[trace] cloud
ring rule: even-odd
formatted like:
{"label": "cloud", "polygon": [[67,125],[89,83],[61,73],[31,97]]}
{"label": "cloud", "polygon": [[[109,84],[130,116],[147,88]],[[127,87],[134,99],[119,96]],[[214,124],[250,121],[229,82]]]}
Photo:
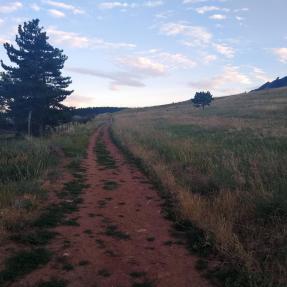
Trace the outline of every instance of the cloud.
{"label": "cloud", "polygon": [[103,2],[99,4],[98,3],[98,8],[103,10],[120,9],[136,8],[141,7],[153,8],[161,6],[164,4],[164,1],[160,0],[155,0],[151,1],[147,1],[140,4],[135,2],[127,3],[129,2],[121,2],[117,1],[111,2]]}
{"label": "cloud", "polygon": [[1,45],[5,43],[12,43],[10,41],[4,38],[1,38],[0,36],[0,43]]}
{"label": "cloud", "polygon": [[125,8],[132,7],[136,6],[135,2],[130,4],[126,2],[103,2],[98,5],[99,8],[105,10],[119,8]]}
{"label": "cloud", "polygon": [[0,7],[0,13],[10,13],[14,12],[23,7],[23,4],[20,2],[12,2],[5,4],[1,4]]}
{"label": "cloud", "polygon": [[200,3],[207,2],[210,0],[183,0],[183,4],[191,4]]}
{"label": "cloud", "polygon": [[169,36],[176,36],[181,35],[186,36],[189,38],[187,40],[183,41],[183,44],[187,46],[200,46],[208,44],[211,40],[212,38],[212,34],[207,31],[206,28],[199,26],[192,26],[187,24],[181,23],[166,23],[161,26],[160,31],[161,33],[166,35]]}
{"label": "cloud", "polygon": [[242,21],[244,20],[244,18],[240,16],[236,16],[235,18],[237,19],[235,20]]}
{"label": "cloud", "polygon": [[238,12],[249,12],[250,9],[246,7],[244,8],[236,9],[233,11],[237,13]]}
{"label": "cloud", "polygon": [[164,11],[159,13],[155,15],[155,18],[160,19],[166,19],[170,17],[175,12],[170,10],[168,11]]}
{"label": "cloud", "polygon": [[253,67],[253,74],[255,78],[261,81],[266,82],[271,80],[271,77],[266,74],[263,70],[257,67]]}
{"label": "cloud", "polygon": [[72,5],[61,2],[53,1],[46,0],[48,1],[45,1],[43,2],[49,5],[57,8],[71,11],[72,13],[76,15],[77,14],[84,14],[85,12],[85,11]]}
{"label": "cloud", "polygon": [[204,14],[208,12],[221,11],[225,12],[229,12],[231,10],[227,8],[223,8],[215,6],[202,6],[204,7],[199,7],[194,10],[199,14]]}
{"label": "cloud", "polygon": [[54,16],[52,17],[61,18],[66,17],[65,13],[62,12],[58,10],[54,9],[49,9],[48,11],[50,15]]}
{"label": "cloud", "polygon": [[53,27],[48,27],[47,32],[48,36],[51,36],[52,41],[57,44],[61,44],[69,46],[75,48],[100,48],[113,49],[126,48],[131,49],[137,47],[133,44],[129,43],[117,42],[118,43],[112,42],[108,42],[100,38],[94,38],[83,36],[77,33],[73,32],[69,32],[58,30],[57,29]]}
{"label": "cloud", "polygon": [[[183,0],[183,2],[181,3],[186,4],[194,4],[201,3],[210,2],[210,0]],[[223,3],[224,2],[229,1],[227,0],[213,0],[213,2]]]}
{"label": "cloud", "polygon": [[176,53],[162,52],[156,49],[152,49],[148,51],[147,55],[141,56],[133,56],[121,58],[117,61],[121,64],[121,66],[129,69],[137,73],[142,74],[148,76],[162,76],[173,70],[182,69],[191,69],[197,66],[196,62],[190,58],[180,53]]}
{"label": "cloud", "polygon": [[167,65],[169,69],[186,69],[193,68],[198,65],[197,64],[195,61],[182,54],[178,53],[172,54],[173,53],[161,52],[163,53],[159,53],[156,57],[165,63],[165,65]]}
{"label": "cloud", "polygon": [[126,72],[105,72],[94,69],[81,68],[77,67],[67,67],[66,70],[72,72],[85,75],[88,75],[100,78],[111,80],[110,87],[113,91],[114,90],[121,86],[140,87],[144,87],[145,85],[146,84],[142,83],[141,79],[134,75]]}
{"label": "cloud", "polygon": [[209,18],[213,20],[225,20],[227,18],[226,15],[220,14],[215,14],[209,17]]}
{"label": "cloud", "polygon": [[221,10],[220,9],[220,8],[215,6],[202,6],[204,7],[199,7],[194,10],[199,14],[204,14],[208,12],[215,11]]}
{"label": "cloud", "polygon": [[143,4],[145,7],[149,7],[152,8],[161,6],[165,3],[162,1],[157,1],[153,0],[155,1],[148,1]]}
{"label": "cloud", "polygon": [[37,12],[41,10],[40,6],[38,4],[34,3],[33,2],[30,6],[31,9]]}
{"label": "cloud", "polygon": [[231,47],[225,44],[218,44],[214,43],[213,46],[216,50],[219,53],[223,55],[228,58],[233,58],[235,53],[235,50]]}
{"label": "cloud", "polygon": [[287,48],[277,48],[273,49],[273,51],[278,58],[280,62],[285,63],[287,63]]}
{"label": "cloud", "polygon": [[210,79],[203,80],[196,82],[191,82],[190,85],[191,86],[196,89],[219,90],[223,91],[231,85],[233,84],[240,85],[250,85],[251,81],[248,76],[247,76],[243,74],[239,71],[239,67],[231,66],[225,66],[223,70],[222,74],[221,74]]}
{"label": "cloud", "polygon": [[166,73],[166,66],[149,58],[145,57],[136,57],[130,56],[132,57],[127,57],[119,59],[119,63],[123,66],[131,70],[144,75],[153,76],[157,76],[162,75]]}
{"label": "cloud", "polygon": [[204,55],[202,58],[204,64],[211,64],[209,63],[213,62],[217,60],[217,56],[212,54],[207,54],[209,55]]}

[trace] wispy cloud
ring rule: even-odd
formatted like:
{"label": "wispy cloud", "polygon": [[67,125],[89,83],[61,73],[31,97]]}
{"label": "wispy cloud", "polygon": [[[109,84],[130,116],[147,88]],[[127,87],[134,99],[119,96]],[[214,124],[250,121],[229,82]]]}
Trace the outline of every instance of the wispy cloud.
{"label": "wispy cloud", "polygon": [[210,1],[208,0],[183,0],[183,4],[189,4],[202,3]]}
{"label": "wispy cloud", "polygon": [[146,85],[141,81],[141,77],[137,77],[136,75],[130,73],[124,72],[105,72],[94,69],[81,68],[77,67],[67,67],[66,70],[72,72],[80,74],[87,75],[110,80],[110,89],[115,90],[122,86],[139,87],[143,87]]}
{"label": "wispy cloud", "polygon": [[217,11],[224,12],[228,12],[231,10],[227,8],[224,8],[216,6],[201,6],[203,7],[198,7],[194,9],[198,14],[205,14],[209,12],[213,12]]}
{"label": "wispy cloud", "polygon": [[169,70],[178,69],[189,69],[193,68],[197,66],[197,63],[192,59],[180,53],[175,53],[161,52],[155,55],[155,57],[159,60],[165,65],[166,65]]}
{"label": "wispy cloud", "polygon": [[30,3],[30,8],[35,11],[37,12],[41,10],[41,7],[37,4],[36,3],[32,3],[31,5]]}
{"label": "wispy cloud", "polygon": [[202,58],[204,64],[209,64],[217,60],[217,56],[212,54],[206,54],[208,55],[204,55]]}
{"label": "wispy cloud", "polygon": [[105,72],[94,69],[76,68],[67,68],[67,70],[72,72],[103,78],[110,80],[110,88],[113,90],[117,90],[120,86],[141,87],[145,87],[144,80],[156,77],[160,77],[164,76],[171,70],[175,68],[189,68],[193,67],[197,64],[189,58],[181,54],[174,54],[165,52],[161,52],[156,50],[149,51],[150,56],[136,56],[138,55],[117,58],[117,63],[121,71],[117,72]]}
{"label": "wispy cloud", "polygon": [[119,59],[119,63],[125,68],[127,68],[134,72],[149,76],[157,76],[162,75],[166,73],[166,66],[149,58],[145,57],[137,57],[129,56],[131,57],[127,57],[121,58]]}
{"label": "wispy cloud", "polygon": [[85,12],[84,10],[76,7],[70,4],[66,4],[68,3],[53,1],[47,0],[43,2],[51,6],[55,7],[59,9],[62,9],[70,11],[74,14],[84,14]]}
{"label": "wispy cloud", "polygon": [[9,43],[11,42],[7,39],[0,37],[0,44]]}
{"label": "wispy cloud", "polygon": [[254,77],[258,80],[265,82],[272,80],[270,79],[272,78],[268,75],[261,69],[257,67],[253,67],[253,71]]}
{"label": "wispy cloud", "polygon": [[136,3],[132,3],[130,4],[126,2],[103,2],[99,4],[98,3],[98,7],[101,9],[107,10],[110,9],[120,8],[124,9],[122,8],[135,7],[136,5]]}
{"label": "wispy cloud", "polygon": [[62,18],[66,16],[65,13],[62,12],[58,10],[54,9],[49,9],[48,11],[50,15],[52,15],[54,17],[58,18]]}
{"label": "wispy cloud", "polygon": [[154,0],[152,1],[148,1],[143,4],[145,7],[151,7],[149,8],[158,7],[164,5],[164,2],[159,0],[159,1]]}
{"label": "wispy cloud", "polygon": [[250,9],[246,7],[238,9],[236,9],[233,11],[237,13],[238,12],[246,12],[250,11]]}
{"label": "wispy cloud", "polygon": [[231,47],[225,44],[222,44],[214,43],[213,46],[217,52],[223,55],[228,58],[233,58],[235,54],[235,52],[234,48]]}
{"label": "wispy cloud", "polygon": [[130,43],[118,42],[109,42],[104,40],[100,38],[96,38],[84,36],[74,32],[61,31],[53,27],[49,27],[47,30],[48,36],[51,36],[52,41],[57,44],[60,44],[69,46],[75,48],[98,48],[113,49],[126,48],[131,49],[136,47],[136,45]]}
{"label": "wispy cloud", "polygon": [[239,21],[243,21],[244,19],[244,18],[240,16],[236,16],[235,19]]}
{"label": "wispy cloud", "polygon": [[209,18],[213,20],[224,20],[228,17],[226,15],[220,14],[213,14],[215,15],[211,15]]}
{"label": "wispy cloud", "polygon": [[252,83],[249,77],[239,71],[239,67],[233,66],[229,66],[229,65],[224,67],[223,72],[219,75],[212,77],[214,78],[206,79],[201,81],[195,82],[190,83],[190,86],[197,89],[218,90],[224,91],[230,84],[236,84],[246,86],[250,85]]}
{"label": "wispy cloud", "polygon": [[120,1],[103,2],[99,4],[98,3],[98,8],[101,9],[105,10],[118,9],[124,9],[133,8],[144,7],[153,8],[158,7],[164,5],[164,1],[160,0],[154,0],[152,1],[146,1],[142,3],[134,2],[118,2]]}
{"label": "wispy cloud", "polygon": [[273,49],[273,51],[278,58],[280,62],[285,63],[287,63],[287,48],[277,48]]}
{"label": "wispy cloud", "polygon": [[1,4],[0,5],[0,13],[10,13],[14,12],[23,7],[23,4],[20,2],[9,2],[11,3]]}
{"label": "wispy cloud", "polygon": [[176,36],[180,35],[188,37],[187,38],[187,39],[183,41],[183,44],[187,46],[200,46],[208,44],[211,40],[212,38],[212,34],[208,32],[206,28],[205,27],[197,26],[193,26],[183,23],[165,23],[167,24],[163,24],[160,28],[160,32],[168,36]]}

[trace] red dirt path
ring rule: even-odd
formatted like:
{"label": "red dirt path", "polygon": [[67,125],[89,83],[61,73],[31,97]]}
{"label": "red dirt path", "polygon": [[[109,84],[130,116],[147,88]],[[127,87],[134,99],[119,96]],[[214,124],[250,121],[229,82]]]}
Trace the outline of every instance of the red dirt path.
{"label": "red dirt path", "polygon": [[[97,164],[94,148],[99,135],[99,130],[91,137],[88,149],[88,155],[83,165],[86,169],[87,184],[91,185],[82,194],[83,201],[78,212],[73,213],[72,218],[79,217],[78,222],[81,226],[61,226],[54,229],[61,234],[56,237],[48,247],[54,254],[53,260],[46,266],[33,272],[11,286],[33,286],[41,280],[48,280],[52,278],[67,279],[69,287],[131,287],[135,282],[142,283],[146,280],[154,283],[158,287],[203,287],[211,285],[198,273],[194,266],[197,259],[189,254],[183,245],[169,243],[177,240],[170,235],[171,223],[165,219],[161,213],[162,200],[144,175],[135,167],[126,161],[125,157],[111,141],[107,127],[103,127],[103,139],[107,148],[115,160],[118,168],[112,170],[104,169]],[[117,225],[117,229],[129,235],[130,239],[125,240],[105,235],[107,225]],[[66,271],[59,268],[55,258],[64,256],[74,267],[73,271]],[[119,183],[119,188],[110,191],[103,189],[103,180],[112,180]],[[145,272],[146,275],[136,278],[130,276],[131,272]],[[63,249],[64,240],[71,242]],[[80,261],[86,261],[85,264],[79,265]]]}

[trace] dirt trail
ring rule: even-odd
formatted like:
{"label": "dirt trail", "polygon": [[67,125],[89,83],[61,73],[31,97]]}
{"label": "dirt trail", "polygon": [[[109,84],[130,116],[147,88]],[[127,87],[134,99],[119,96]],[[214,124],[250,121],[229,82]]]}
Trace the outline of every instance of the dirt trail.
{"label": "dirt trail", "polygon": [[[202,287],[211,285],[199,275],[194,266],[197,259],[190,255],[183,245],[170,235],[171,223],[165,219],[161,213],[162,200],[144,175],[134,166],[129,163],[111,140],[106,125],[96,132],[91,138],[88,149],[87,158],[83,164],[86,171],[86,180],[89,185],[81,196],[83,200],[78,211],[71,216],[78,219],[79,226],[60,226],[55,229],[59,234],[48,247],[54,254],[53,259],[48,265],[35,271],[12,286],[35,286],[36,282],[57,278],[67,280],[69,287],[145,287],[157,286],[162,287]],[[110,166],[106,167],[96,160],[95,147],[100,138],[109,154]],[[63,256],[68,263],[69,268],[59,269],[57,263]]]}

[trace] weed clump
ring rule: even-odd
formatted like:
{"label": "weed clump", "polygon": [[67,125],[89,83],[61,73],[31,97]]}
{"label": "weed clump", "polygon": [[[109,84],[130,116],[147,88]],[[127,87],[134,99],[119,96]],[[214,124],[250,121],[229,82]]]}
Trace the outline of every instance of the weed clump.
{"label": "weed clump", "polygon": [[37,249],[33,249],[29,251],[21,251],[14,255],[6,259],[4,266],[4,270],[0,272],[0,283],[4,283],[8,281],[13,281],[19,277],[29,273],[41,266],[46,264],[50,261],[52,253],[47,250],[43,248],[39,248]]}

